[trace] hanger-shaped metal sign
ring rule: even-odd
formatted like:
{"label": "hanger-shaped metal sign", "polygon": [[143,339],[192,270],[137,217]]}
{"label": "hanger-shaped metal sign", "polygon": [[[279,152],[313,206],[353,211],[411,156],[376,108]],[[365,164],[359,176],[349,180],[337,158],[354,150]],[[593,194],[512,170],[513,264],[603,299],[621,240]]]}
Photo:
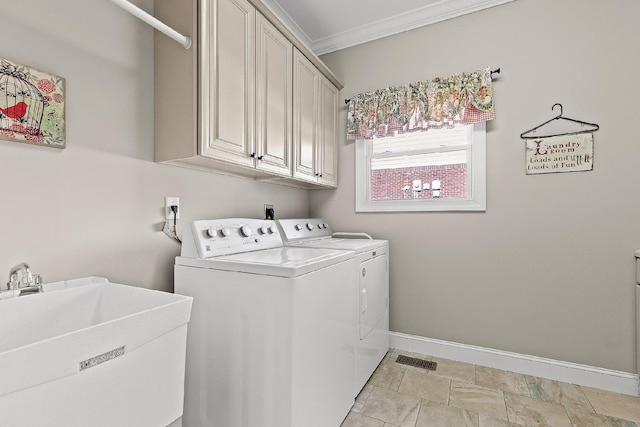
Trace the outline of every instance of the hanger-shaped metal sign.
{"label": "hanger-shaped metal sign", "polygon": [[[554,137],[554,136],[571,135],[594,132],[598,130],[599,126],[598,124],[586,122],[566,117],[563,117],[563,106],[559,103],[557,103],[552,106],[552,112],[557,105],[560,107],[560,114],[557,116],[527,131],[524,132],[519,136],[523,139],[532,139]],[[551,134],[547,135],[543,135],[536,132],[537,130],[551,122],[560,119],[569,121],[580,124],[582,127],[589,126],[588,128],[582,130]]]}

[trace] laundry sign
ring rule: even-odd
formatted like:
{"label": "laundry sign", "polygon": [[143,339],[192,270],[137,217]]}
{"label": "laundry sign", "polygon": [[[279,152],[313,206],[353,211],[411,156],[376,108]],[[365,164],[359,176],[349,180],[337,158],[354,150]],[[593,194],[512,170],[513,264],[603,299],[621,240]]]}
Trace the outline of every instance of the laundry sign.
{"label": "laundry sign", "polygon": [[537,174],[563,172],[567,172],[588,171],[593,169],[593,133],[585,133],[581,134],[566,135],[526,140],[526,175]]}

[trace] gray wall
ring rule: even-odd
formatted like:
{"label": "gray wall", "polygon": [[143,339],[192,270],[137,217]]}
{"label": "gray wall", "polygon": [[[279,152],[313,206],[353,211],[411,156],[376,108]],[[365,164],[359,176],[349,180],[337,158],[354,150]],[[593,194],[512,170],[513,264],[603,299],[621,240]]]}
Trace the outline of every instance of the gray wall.
{"label": "gray wall", "polygon": [[[308,212],[308,193],[302,190],[194,171],[153,163],[153,29],[106,0],[30,0],[4,3],[0,15],[0,57],[49,72],[66,78],[67,149],[61,150],[0,140],[0,243],[0,284],[5,283],[11,266],[26,260],[47,282],[91,275],[105,276],[112,281],[163,290],[173,290],[173,258],[179,254],[179,246],[162,233],[164,196],[179,196],[182,210],[177,234],[182,235],[182,226],[195,219],[222,217],[262,216],[263,203],[274,203],[280,216],[306,216]],[[151,12],[153,1],[145,0],[137,3]]]}
{"label": "gray wall", "polygon": [[[503,70],[493,84],[497,118],[487,125],[487,211],[483,213],[354,213],[354,144],[343,140],[340,149],[339,190],[310,193],[310,212],[328,218],[337,230],[363,230],[391,241],[391,327],[393,331],[533,355],[635,373],[635,267],[634,250],[640,247],[640,145],[635,129],[640,91],[637,81],[640,3],[635,0],[594,1],[570,0],[518,0],[508,4],[333,53],[322,58],[345,84],[340,99],[365,91],[492,65]],[[551,105],[562,102],[566,116],[600,124],[595,137],[594,171],[526,176],[524,164],[524,144],[519,134],[554,116]],[[342,109],[341,127],[344,131],[346,110]]]}

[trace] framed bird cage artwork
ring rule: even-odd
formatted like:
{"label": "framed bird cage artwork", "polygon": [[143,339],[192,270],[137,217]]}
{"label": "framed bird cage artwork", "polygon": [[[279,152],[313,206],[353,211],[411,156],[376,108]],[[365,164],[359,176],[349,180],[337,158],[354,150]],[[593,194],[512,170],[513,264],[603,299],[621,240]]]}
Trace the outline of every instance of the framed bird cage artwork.
{"label": "framed bird cage artwork", "polygon": [[63,78],[0,58],[0,139],[8,140],[58,148],[65,148],[65,82]]}

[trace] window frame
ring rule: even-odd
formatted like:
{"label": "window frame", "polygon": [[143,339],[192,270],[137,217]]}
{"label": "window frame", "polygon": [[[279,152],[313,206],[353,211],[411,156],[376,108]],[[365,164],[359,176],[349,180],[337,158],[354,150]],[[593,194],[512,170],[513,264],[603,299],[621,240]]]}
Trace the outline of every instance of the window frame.
{"label": "window frame", "polygon": [[356,154],[355,158],[356,164],[355,170],[356,176],[356,212],[390,212],[471,211],[482,212],[486,211],[486,122],[479,122],[474,124],[468,142],[470,146],[470,160],[467,161],[468,179],[467,183],[470,196],[466,198],[444,198],[385,200],[371,200],[370,196],[371,192],[371,140],[358,139],[355,143]]}

